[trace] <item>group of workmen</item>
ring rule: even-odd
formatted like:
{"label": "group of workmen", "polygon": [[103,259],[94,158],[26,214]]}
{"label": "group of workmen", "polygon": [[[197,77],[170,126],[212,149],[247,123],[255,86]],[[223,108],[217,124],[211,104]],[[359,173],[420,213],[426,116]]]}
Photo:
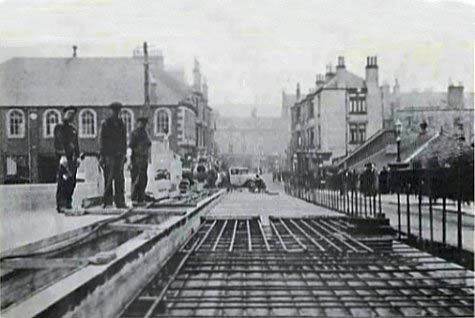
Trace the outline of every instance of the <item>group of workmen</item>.
{"label": "group of workmen", "polygon": [[[137,127],[131,132],[128,146],[126,126],[119,115],[123,104],[115,102],[109,105],[110,115],[101,125],[99,144],[99,163],[104,176],[103,208],[112,207],[113,202],[117,208],[128,208],[125,201],[124,186],[124,166],[127,162],[131,172],[132,188],[131,200],[134,206],[144,205],[146,198],[145,191],[147,183],[147,172],[149,153],[151,141],[146,129],[148,118],[141,115],[137,120]],[[73,106],[64,108],[63,121],[55,126],[54,133],[54,146],[58,159],[56,203],[59,214],[73,208],[72,198],[76,184],[76,173],[81,160],[85,156],[80,154],[77,128],[72,124],[78,109]]]}

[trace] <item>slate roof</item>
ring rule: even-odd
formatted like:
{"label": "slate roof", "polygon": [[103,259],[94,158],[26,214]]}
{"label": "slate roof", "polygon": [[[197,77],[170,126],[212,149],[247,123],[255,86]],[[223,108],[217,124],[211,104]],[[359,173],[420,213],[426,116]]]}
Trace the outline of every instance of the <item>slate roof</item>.
{"label": "slate roof", "polygon": [[324,88],[335,88],[342,85],[343,83],[346,88],[361,88],[366,86],[365,81],[363,78],[344,69],[341,73],[338,73],[332,78],[327,82],[325,83]]}
{"label": "slate roof", "polygon": [[413,160],[421,162],[422,166],[426,167],[430,159],[431,160],[436,159],[439,165],[439,166],[443,167],[446,163],[449,163],[457,157],[462,153],[473,161],[473,149],[468,144],[464,143],[460,144],[460,142],[453,136],[445,134],[440,134],[439,136],[417,155]]}
{"label": "slate roof", "polygon": [[[80,105],[107,105],[113,101],[117,101],[130,105],[141,105],[144,101],[144,88],[143,60],[129,57],[120,57],[74,58],[13,58],[0,64],[0,106],[21,106]],[[151,81],[156,80],[156,104],[176,104],[187,97],[191,91],[187,84],[178,80],[162,69],[157,67],[151,70],[152,76]]]}
{"label": "slate roof", "polygon": [[[409,158],[434,137],[436,138],[434,134],[428,133],[423,134],[417,133],[409,133],[411,134],[406,134],[401,137],[400,151],[401,161],[402,162]],[[366,158],[357,162],[349,167],[350,171],[354,169],[360,171],[364,169],[364,165],[369,162],[373,163],[376,167],[379,170],[388,165],[395,162],[397,157],[397,153],[387,153],[385,144],[384,147],[382,147]],[[424,150],[412,159],[411,162],[418,160],[417,158],[428,149],[430,149],[434,141],[431,141]],[[373,142],[375,140],[371,138],[364,144]],[[354,151],[364,148],[362,146]],[[353,152],[350,156],[355,154]]]}

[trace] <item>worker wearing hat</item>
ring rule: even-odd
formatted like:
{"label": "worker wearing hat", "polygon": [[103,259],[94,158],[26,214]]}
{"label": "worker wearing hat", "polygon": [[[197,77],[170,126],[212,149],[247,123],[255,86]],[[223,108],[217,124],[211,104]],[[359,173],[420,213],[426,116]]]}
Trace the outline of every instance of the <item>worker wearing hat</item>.
{"label": "worker wearing hat", "polygon": [[127,143],[126,128],[119,115],[122,107],[121,103],[115,102],[109,105],[111,113],[110,117],[105,120],[101,125],[100,138],[100,163],[104,173],[104,183],[103,206],[104,208],[112,206],[113,200],[117,208],[126,208],[124,192],[124,175],[123,171],[126,158]]}
{"label": "worker wearing hat", "polygon": [[144,204],[145,200],[145,192],[147,184],[147,174],[149,151],[151,144],[150,138],[147,132],[146,127],[148,120],[146,116],[140,116],[137,121],[137,128],[131,133],[129,146],[131,161],[132,197],[133,204],[139,206]]}
{"label": "worker wearing hat", "polygon": [[73,106],[68,106],[63,109],[63,121],[55,126],[54,131],[54,146],[58,161],[56,198],[57,210],[59,213],[63,213],[65,209],[72,209],[72,198],[76,184],[76,174],[79,164],[78,160],[79,156],[79,146],[77,129],[72,123],[77,112],[77,108]]}

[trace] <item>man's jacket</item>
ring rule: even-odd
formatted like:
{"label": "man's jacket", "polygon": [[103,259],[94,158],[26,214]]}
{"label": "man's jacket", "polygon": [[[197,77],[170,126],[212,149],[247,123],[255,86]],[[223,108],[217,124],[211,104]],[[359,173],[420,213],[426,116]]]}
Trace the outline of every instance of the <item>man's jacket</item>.
{"label": "man's jacket", "polygon": [[79,150],[78,135],[77,130],[74,126],[69,123],[60,123],[55,126],[54,133],[54,145],[55,151],[58,156],[65,156],[69,158],[79,158]]}
{"label": "man's jacket", "polygon": [[100,142],[100,156],[126,156],[127,141],[126,130],[125,125],[121,119],[114,118],[110,117],[102,123],[101,127],[99,144]]}

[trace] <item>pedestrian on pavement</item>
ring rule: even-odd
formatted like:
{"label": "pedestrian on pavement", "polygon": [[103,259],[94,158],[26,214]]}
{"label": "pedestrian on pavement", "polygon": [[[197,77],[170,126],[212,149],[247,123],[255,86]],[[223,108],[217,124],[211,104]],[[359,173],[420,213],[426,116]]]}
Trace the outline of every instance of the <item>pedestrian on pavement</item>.
{"label": "pedestrian on pavement", "polygon": [[113,200],[117,208],[126,208],[124,193],[124,173],[123,171],[126,158],[127,143],[126,130],[125,126],[119,115],[122,105],[121,103],[115,102],[109,105],[111,114],[101,125],[100,138],[100,163],[104,173],[104,183],[103,208],[111,206]]}
{"label": "pedestrian on pavement", "polygon": [[138,118],[137,124],[137,128],[131,133],[129,145],[131,158],[130,163],[131,161],[132,197],[133,206],[140,206],[145,204],[145,192],[147,184],[147,170],[148,166],[149,150],[151,146],[151,141],[146,129],[148,118],[143,116]]}
{"label": "pedestrian on pavement", "polygon": [[65,209],[72,209],[72,198],[76,184],[76,174],[79,163],[79,150],[78,135],[76,127],[72,123],[77,111],[75,107],[70,106],[63,109],[63,122],[56,125],[54,129],[54,147],[58,162],[56,199],[57,209],[58,213],[63,213]]}

